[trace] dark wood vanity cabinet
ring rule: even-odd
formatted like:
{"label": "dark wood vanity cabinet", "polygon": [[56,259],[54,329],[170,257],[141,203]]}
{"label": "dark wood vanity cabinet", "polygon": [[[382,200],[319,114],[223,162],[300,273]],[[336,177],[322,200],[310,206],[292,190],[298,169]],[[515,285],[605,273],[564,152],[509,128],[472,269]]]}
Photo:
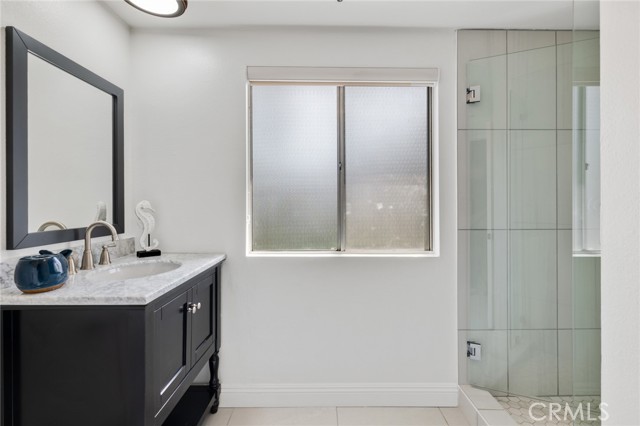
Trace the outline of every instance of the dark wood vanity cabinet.
{"label": "dark wood vanity cabinet", "polygon": [[[217,373],[220,342],[220,263],[145,306],[2,306],[2,401],[2,426],[141,426],[199,425],[207,410],[217,411],[220,389]],[[208,364],[212,378],[208,385],[192,385],[196,375]]]}
{"label": "dark wood vanity cabinet", "polygon": [[169,401],[188,373],[203,357],[214,344],[216,328],[216,275],[207,275],[198,280],[187,290],[154,310],[153,315],[154,333],[153,337],[154,353],[153,364],[154,386],[154,406],[159,411]]}

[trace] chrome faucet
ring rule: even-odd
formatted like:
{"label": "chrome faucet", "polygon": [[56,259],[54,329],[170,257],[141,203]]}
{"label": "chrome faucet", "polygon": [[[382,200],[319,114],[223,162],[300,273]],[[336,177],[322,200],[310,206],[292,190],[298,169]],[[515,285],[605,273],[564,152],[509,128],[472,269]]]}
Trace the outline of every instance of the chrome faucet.
{"label": "chrome faucet", "polygon": [[[91,251],[91,233],[96,227],[103,226],[107,227],[110,231],[112,235],[112,241],[118,240],[117,230],[109,223],[105,221],[97,221],[92,223],[87,227],[85,235],[85,244],[81,264],[81,270],[89,270],[94,269],[93,257]],[[116,245],[114,244],[103,246],[103,254],[101,255],[100,264],[110,264],[110,259],[109,259],[107,247]],[[107,251],[107,255],[105,257],[104,251]]]}

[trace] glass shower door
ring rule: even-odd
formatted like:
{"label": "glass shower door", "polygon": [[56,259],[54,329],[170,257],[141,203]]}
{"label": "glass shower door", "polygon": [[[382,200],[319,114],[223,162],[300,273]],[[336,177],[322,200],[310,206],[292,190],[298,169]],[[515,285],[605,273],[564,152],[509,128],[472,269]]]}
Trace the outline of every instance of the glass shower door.
{"label": "glass shower door", "polygon": [[[546,31],[498,31],[465,31],[459,39],[460,89],[475,90],[477,96],[459,109],[458,152],[459,303],[460,344],[463,352],[468,342],[481,345],[481,358],[464,357],[460,363],[461,382],[489,390],[506,407],[512,408],[517,421],[532,422],[531,416],[548,417],[550,404],[559,404],[569,416],[562,424],[572,424],[571,414],[582,404],[583,414],[577,419],[586,421],[597,416],[600,388],[599,127],[599,53],[598,32]],[[539,402],[545,403],[530,413],[526,409]]]}
{"label": "glass shower door", "polygon": [[469,86],[478,85],[481,89],[481,100],[466,109],[466,129],[458,131],[459,204],[466,207],[459,210],[459,297],[464,300],[460,314],[461,344],[465,346],[467,341],[476,342],[482,345],[482,357],[478,360],[470,360],[464,363],[468,383],[502,394],[508,393],[508,283],[507,180],[508,174],[506,112],[506,54],[468,61],[466,70]]}

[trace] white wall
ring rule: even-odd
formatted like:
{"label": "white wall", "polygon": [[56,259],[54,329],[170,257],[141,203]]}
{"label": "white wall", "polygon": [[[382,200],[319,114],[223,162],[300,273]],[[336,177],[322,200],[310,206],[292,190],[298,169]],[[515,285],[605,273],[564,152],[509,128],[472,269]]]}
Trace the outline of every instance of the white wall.
{"label": "white wall", "polygon": [[[157,211],[157,236],[164,251],[227,252],[223,274],[221,375],[224,405],[453,405],[457,401],[456,282],[455,32],[451,30],[414,30],[311,28],[260,28],[177,32],[132,31],[132,60],[134,97],[133,162],[133,199],[149,199]],[[409,67],[440,67],[440,162],[441,258],[246,258],[245,253],[245,118],[246,69],[247,65],[298,66]]]}
{"label": "white wall", "polygon": [[[90,1],[3,1],[1,3],[2,40],[1,44],[2,72],[4,73],[5,44],[5,26],[13,26],[113,83],[125,90],[125,177],[126,187],[125,208],[129,210],[130,204],[130,194],[131,144],[128,140],[130,121],[128,92],[130,69],[129,64],[130,58],[129,49],[130,43],[128,26],[109,9],[96,2]],[[2,188],[2,201],[0,207],[0,258],[16,256],[26,252],[33,253],[34,249],[15,251],[6,251],[6,230],[5,153],[6,139],[5,124],[4,75],[1,77],[3,92],[0,101],[2,116],[2,128],[0,132],[2,140],[2,152],[0,160],[0,188]],[[133,217],[130,213],[127,217],[126,231],[136,231]],[[55,180],[56,176],[52,175],[50,180]],[[68,161],[75,160],[72,155]]]}
{"label": "white wall", "polygon": [[602,260],[602,401],[610,406],[607,410],[611,417],[605,424],[620,426],[640,424],[640,333],[640,223],[640,128],[638,122],[640,113],[640,3],[633,1],[626,2],[609,0],[601,2],[601,182],[602,204],[601,216]]}

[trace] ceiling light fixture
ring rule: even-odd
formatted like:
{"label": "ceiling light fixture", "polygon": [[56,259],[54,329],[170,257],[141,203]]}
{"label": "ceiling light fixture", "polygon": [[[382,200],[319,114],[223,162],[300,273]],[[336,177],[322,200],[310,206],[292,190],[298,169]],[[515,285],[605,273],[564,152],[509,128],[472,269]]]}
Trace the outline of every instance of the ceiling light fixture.
{"label": "ceiling light fixture", "polygon": [[187,7],[187,0],[125,0],[125,2],[138,9],[149,14],[160,17],[177,17],[183,14]]}

